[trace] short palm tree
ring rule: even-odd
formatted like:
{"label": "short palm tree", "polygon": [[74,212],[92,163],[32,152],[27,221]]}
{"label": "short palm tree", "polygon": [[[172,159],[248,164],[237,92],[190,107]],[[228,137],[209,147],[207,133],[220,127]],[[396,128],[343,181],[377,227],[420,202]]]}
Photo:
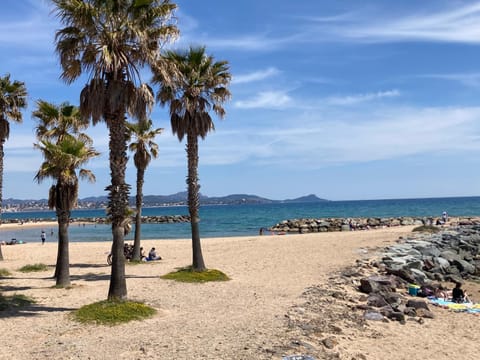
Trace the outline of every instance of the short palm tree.
{"label": "short palm tree", "polygon": [[158,158],[158,145],[154,141],[155,137],[163,131],[163,128],[152,129],[152,120],[145,122],[140,122],[136,124],[128,124],[129,133],[133,140],[129,145],[129,150],[134,153],[134,163],[137,170],[136,185],[136,211],[135,226],[134,249],[133,260],[140,260],[141,222],[143,195],[143,188],[145,171],[153,158]]}
{"label": "short palm tree", "polygon": [[124,228],[128,218],[129,185],[125,181],[127,158],[127,143],[126,114],[141,121],[146,120],[154,99],[152,91],[147,85],[141,83],[140,70],[147,65],[156,64],[160,48],[166,42],[176,37],[178,31],[171,18],[176,6],[168,0],[52,0],[56,7],[56,13],[65,27],[56,33],[56,48],[62,68],[62,77],[68,84],[78,79],[83,72],[87,73],[90,80],[80,94],[80,112],[84,118],[91,118],[94,124],[104,120],[109,131],[109,139],[111,183],[107,188],[109,192],[109,215],[112,226],[112,263],[110,285],[108,295],[108,300],[120,300],[127,297],[123,249],[124,245]]}
{"label": "short palm tree", "polygon": [[61,140],[66,136],[70,134],[77,134],[80,138],[84,138],[87,143],[92,140],[81,131],[85,130],[89,127],[89,122],[82,118],[78,106],[72,105],[67,102],[62,103],[58,106],[43,100],[38,100],[36,104],[36,108],[32,113],[33,117],[39,120],[39,122],[36,128],[36,134],[38,139],[46,139]]}
{"label": "short palm tree", "polygon": [[[22,115],[21,110],[27,108],[27,91],[24,83],[19,81],[11,81],[9,73],[3,77],[0,77],[0,225],[1,223],[1,215],[3,195],[3,175],[4,153],[4,143],[9,138],[10,132],[10,125],[9,121],[20,122],[22,121]],[[3,260],[3,256],[0,244],[0,260]]]}
{"label": "short palm tree", "polygon": [[213,57],[206,54],[204,47],[196,48],[191,47],[188,51],[181,52],[177,51],[167,51],[164,58],[174,68],[172,79],[165,79],[161,73],[155,73],[153,81],[161,85],[157,98],[161,105],[169,104],[172,130],[181,142],[186,134],[187,140],[186,150],[188,161],[188,173],[187,177],[189,210],[191,221],[193,262],[192,266],[194,271],[202,271],[206,269],[201,248],[199,224],[199,191],[200,187],[198,179],[198,137],[204,139],[209,131],[214,130],[214,123],[209,113],[210,109],[221,118],[226,114],[222,104],[231,97],[228,88],[231,78],[227,61],[214,61]]}
{"label": "short palm tree", "polygon": [[77,170],[81,178],[85,178],[91,181],[95,180],[93,173],[89,170],[79,168],[93,157],[100,155],[91,146],[82,139],[76,137],[71,135],[67,135],[55,143],[47,140],[42,140],[34,146],[41,151],[45,160],[36,174],[35,178],[39,183],[48,178],[54,179],[55,183],[50,188],[48,200],[49,207],[56,210],[58,225],[58,249],[55,276],[57,286],[65,287],[70,285],[69,262],[69,241],[68,230],[71,211],[76,205],[78,197],[78,179]]}
{"label": "short palm tree", "polygon": [[[39,142],[34,146],[41,151],[45,160],[34,178],[39,182],[51,177],[57,183],[51,187],[49,195],[49,207],[56,210],[58,225],[58,248],[55,275],[57,286],[66,286],[70,285],[69,266],[69,249],[68,228],[70,221],[70,211],[76,206],[78,190],[78,177],[76,173],[77,169],[95,156],[100,155],[91,147],[92,143],[91,137],[80,131],[88,127],[88,123],[81,119],[79,108],[66,102],[58,106],[43,100],[38,100],[32,116],[39,121],[36,127],[36,135]],[[91,181],[96,179],[90,170],[80,169],[79,175]]]}

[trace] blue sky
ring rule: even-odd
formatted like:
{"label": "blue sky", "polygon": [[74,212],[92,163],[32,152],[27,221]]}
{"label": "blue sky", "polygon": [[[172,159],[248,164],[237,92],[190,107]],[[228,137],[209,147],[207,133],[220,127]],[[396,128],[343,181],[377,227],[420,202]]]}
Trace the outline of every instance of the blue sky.
{"label": "blue sky", "polygon": [[[212,197],[244,192],[274,199],[294,198],[309,194],[333,200],[465,196],[480,196],[480,1],[442,0],[413,1],[355,0],[334,1],[318,0],[287,1],[283,0],[197,1],[179,0],[177,15],[181,38],[170,47],[185,48],[191,45],[204,45],[216,59],[229,61],[233,78],[231,86],[232,98],[226,105],[227,116],[224,120],[215,119],[216,130],[200,143],[199,173],[202,193]],[[25,112],[23,124],[11,126],[11,136],[5,145],[4,198],[39,198],[47,196],[50,183],[36,184],[33,178],[42,160],[39,153],[33,150],[34,128],[31,112],[38,98],[59,104],[65,100],[77,104],[83,80],[69,86],[59,80],[60,70],[53,43],[55,30],[60,26],[51,13],[50,2],[39,0],[4,0],[0,17],[0,74],[10,73],[13,79],[25,82],[29,92],[29,109]],[[185,144],[172,135],[167,111],[157,106],[151,116],[156,126],[167,129],[157,139],[161,154],[146,171],[145,194],[169,194],[185,190],[186,165]],[[87,165],[97,176],[97,184],[81,183],[80,197],[103,195],[110,180],[108,165],[108,134],[103,124],[88,130],[102,156]],[[130,163],[127,172],[127,183],[135,185],[135,167]],[[151,78],[145,73],[145,82]]]}

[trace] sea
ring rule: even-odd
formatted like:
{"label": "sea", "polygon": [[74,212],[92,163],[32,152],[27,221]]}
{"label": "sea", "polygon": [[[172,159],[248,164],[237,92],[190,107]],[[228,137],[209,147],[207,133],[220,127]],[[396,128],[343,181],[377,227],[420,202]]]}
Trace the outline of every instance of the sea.
{"label": "sea", "polygon": [[[259,235],[259,228],[268,228],[284,220],[306,218],[323,218],[400,217],[404,216],[421,217],[440,217],[445,210],[451,216],[480,216],[480,197],[450,197],[445,198],[396,199],[382,200],[334,201],[307,203],[244,204],[236,205],[201,205],[200,210],[200,234],[202,238],[213,237],[226,237]],[[187,239],[191,237],[190,223],[174,223],[172,224],[142,224],[142,239]],[[103,241],[108,242],[112,240],[111,225],[78,224],[74,221],[69,228],[69,238],[71,242]],[[23,228],[19,224],[17,229],[0,229],[0,241],[8,241],[12,239],[20,240],[24,242],[40,242],[41,229],[47,232],[47,241],[57,241],[57,228]],[[50,218],[56,222],[55,212],[51,211],[22,212],[2,213],[2,219],[9,219],[13,218],[28,221]],[[164,215],[188,215],[188,208],[184,206],[143,208],[141,214],[147,216]],[[96,210],[72,210],[72,219],[90,217],[105,217],[105,209]],[[133,240],[133,231],[124,238],[128,241]]]}

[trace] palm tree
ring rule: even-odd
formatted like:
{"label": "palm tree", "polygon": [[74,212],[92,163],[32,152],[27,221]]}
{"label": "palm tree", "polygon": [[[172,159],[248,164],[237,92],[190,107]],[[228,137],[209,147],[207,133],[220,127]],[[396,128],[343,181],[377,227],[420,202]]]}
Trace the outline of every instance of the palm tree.
{"label": "palm tree", "polygon": [[42,152],[44,160],[35,177],[39,183],[48,178],[55,180],[55,184],[50,187],[48,202],[50,208],[56,210],[58,225],[58,249],[55,276],[57,286],[66,287],[70,285],[69,262],[69,242],[68,229],[70,221],[71,210],[76,206],[78,195],[78,180],[77,171],[79,168],[79,177],[88,179],[93,182],[95,178],[92,172],[81,167],[93,157],[100,155],[84,139],[70,135],[66,135],[60,140],[55,143],[48,140],[42,140],[34,146]]}
{"label": "palm tree", "polygon": [[58,106],[43,100],[38,100],[36,109],[32,112],[32,116],[40,121],[39,122],[36,128],[36,134],[38,139],[47,139],[60,141],[66,136],[73,133],[79,136],[79,138],[84,139],[87,143],[91,142],[91,139],[80,131],[87,129],[89,125],[88,121],[81,117],[80,111],[78,106],[72,105],[67,102],[62,103]]}
{"label": "palm tree", "polygon": [[[4,152],[4,143],[9,138],[10,130],[10,125],[9,121],[12,121],[20,123],[22,120],[22,115],[21,110],[27,108],[27,91],[24,83],[16,80],[12,82],[8,73],[4,77],[0,77],[0,225],[1,223],[1,217],[3,194],[3,174]],[[0,244],[0,260],[3,260],[2,250]]]}
{"label": "palm tree", "polygon": [[89,81],[80,94],[80,112],[84,118],[91,118],[95,124],[102,120],[106,123],[109,133],[109,139],[111,183],[106,189],[109,193],[109,209],[108,214],[111,220],[113,237],[111,278],[108,296],[108,300],[121,300],[127,297],[123,251],[124,243],[124,227],[128,219],[129,186],[125,181],[127,158],[127,143],[126,114],[141,121],[146,120],[154,100],[152,90],[146,85],[141,83],[140,71],[144,66],[156,63],[161,45],[177,36],[178,31],[171,18],[176,6],[167,0],[52,0],[56,6],[56,14],[65,27],[56,33],[56,48],[62,68],[62,77],[68,84],[78,79],[83,72],[88,73]]}
{"label": "palm tree", "polygon": [[[51,187],[49,197],[49,206],[56,209],[59,228],[59,238],[55,276],[57,280],[57,286],[66,286],[70,285],[69,266],[68,225],[70,221],[70,210],[76,205],[78,189],[78,179],[76,173],[77,168],[85,163],[91,158],[99,154],[91,147],[92,143],[91,137],[80,131],[88,127],[88,122],[82,120],[78,107],[65,102],[58,106],[43,100],[38,100],[36,108],[31,115],[39,121],[35,129],[37,138],[42,143],[34,145],[43,153],[45,160],[35,178],[40,182],[49,177],[57,181],[57,184]],[[96,180],[89,170],[81,169],[79,174],[91,181]]]}
{"label": "palm tree", "polygon": [[214,130],[214,123],[209,113],[210,109],[222,119],[226,113],[222,105],[231,96],[227,87],[230,83],[231,75],[229,71],[228,62],[224,61],[214,62],[213,56],[207,56],[204,47],[196,48],[191,47],[188,51],[180,52],[170,51],[165,54],[165,58],[175,70],[172,79],[165,79],[161,73],[155,73],[153,81],[162,85],[157,97],[161,105],[169,104],[172,130],[181,142],[186,134],[187,140],[186,150],[188,161],[188,173],[187,177],[189,210],[191,222],[193,259],[192,267],[194,271],[202,271],[206,269],[203,258],[201,247],[199,227],[199,191],[200,187],[198,179],[198,137],[204,139],[209,131]]}
{"label": "palm tree", "polygon": [[140,122],[136,124],[127,124],[129,130],[129,134],[137,140],[129,143],[129,150],[134,153],[134,164],[137,169],[136,188],[136,209],[135,228],[134,247],[133,260],[140,260],[140,254],[141,220],[143,196],[143,188],[145,171],[152,159],[158,157],[158,144],[154,143],[155,136],[159,135],[163,130],[163,128],[152,129],[152,121],[150,120],[147,122]]}

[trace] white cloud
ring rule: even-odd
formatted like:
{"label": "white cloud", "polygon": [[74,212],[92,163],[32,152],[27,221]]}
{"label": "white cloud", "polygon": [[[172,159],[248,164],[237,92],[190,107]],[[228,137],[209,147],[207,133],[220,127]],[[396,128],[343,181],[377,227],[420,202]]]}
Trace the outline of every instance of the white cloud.
{"label": "white cloud", "polygon": [[458,82],[466,86],[473,87],[475,88],[480,87],[480,73],[457,73],[455,74],[431,74],[421,75],[420,77],[437,79],[450,81],[454,82]]}
{"label": "white cloud", "polygon": [[289,106],[292,102],[291,97],[287,94],[283,92],[277,91],[258,92],[257,97],[246,100],[240,100],[235,102],[234,105],[237,108],[249,109],[258,108],[267,108],[274,109],[283,108]]}
{"label": "white cloud", "polygon": [[241,75],[234,76],[232,82],[236,84],[248,83],[263,80],[270,77],[277,75],[280,71],[274,67],[267,68],[267,69],[250,73]]}
{"label": "white cloud", "polygon": [[395,89],[394,90],[382,91],[382,92],[359,94],[340,97],[337,96],[326,98],[325,103],[329,105],[353,105],[365,102],[372,101],[384,98],[396,97],[400,96],[400,92]]}
{"label": "white cloud", "polygon": [[232,132],[218,132],[201,146],[202,156],[202,164],[237,164],[241,163],[273,165],[280,165],[287,170],[303,166],[313,169],[335,165],[361,163],[385,160],[392,160],[417,155],[434,157],[443,154],[456,154],[463,157],[478,157],[480,150],[480,107],[463,108],[459,107],[416,108],[392,107],[388,109],[374,108],[361,112],[348,108],[340,111],[326,110],[319,112],[300,113],[292,120],[292,113],[279,113],[274,122],[255,125]]}
{"label": "white cloud", "polygon": [[323,22],[318,26],[314,27],[318,31],[329,34],[336,38],[340,37],[370,42],[397,41],[426,41],[449,42],[480,43],[480,3],[476,2],[461,7],[440,9],[435,11],[431,9],[421,11],[401,17],[377,13],[373,15],[359,14],[357,19],[350,18],[347,22],[325,26]]}

